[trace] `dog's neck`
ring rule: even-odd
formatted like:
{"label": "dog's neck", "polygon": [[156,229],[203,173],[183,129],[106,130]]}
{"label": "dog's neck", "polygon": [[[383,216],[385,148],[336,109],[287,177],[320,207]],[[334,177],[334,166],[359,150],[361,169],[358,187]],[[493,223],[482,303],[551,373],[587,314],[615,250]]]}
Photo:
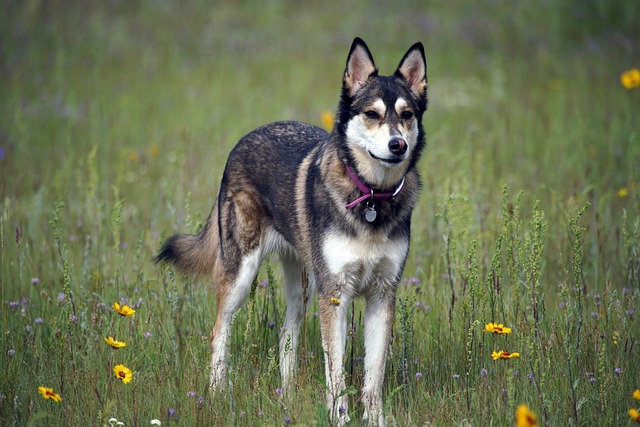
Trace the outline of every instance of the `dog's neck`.
{"label": "dog's neck", "polygon": [[380,200],[381,201],[387,201],[396,197],[403,190],[405,179],[403,176],[400,182],[395,188],[391,189],[375,190],[359,179],[357,175],[347,163],[343,161],[347,175],[350,177],[355,186],[359,189],[362,194],[362,196],[347,204],[345,208],[351,209],[363,202]]}

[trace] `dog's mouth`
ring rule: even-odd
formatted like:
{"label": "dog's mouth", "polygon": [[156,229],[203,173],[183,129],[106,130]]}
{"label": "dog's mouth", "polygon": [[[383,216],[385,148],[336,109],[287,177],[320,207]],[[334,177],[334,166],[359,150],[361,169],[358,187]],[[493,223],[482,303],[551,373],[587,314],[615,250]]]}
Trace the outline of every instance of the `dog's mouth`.
{"label": "dog's mouth", "polygon": [[395,157],[391,158],[381,158],[375,155],[370,151],[368,151],[368,154],[373,158],[382,162],[388,163],[391,164],[398,164],[402,162],[404,160],[402,156]]}

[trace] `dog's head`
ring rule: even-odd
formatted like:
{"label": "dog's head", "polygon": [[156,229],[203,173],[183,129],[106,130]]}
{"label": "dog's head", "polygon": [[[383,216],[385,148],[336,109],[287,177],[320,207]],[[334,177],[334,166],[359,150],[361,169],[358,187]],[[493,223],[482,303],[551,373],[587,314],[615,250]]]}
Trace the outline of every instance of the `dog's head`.
{"label": "dog's head", "polygon": [[346,142],[346,155],[362,177],[376,187],[385,188],[397,184],[408,170],[415,165],[425,144],[422,117],[427,107],[427,90],[426,63],[423,45],[417,42],[406,52],[394,74],[390,76],[379,76],[372,56],[365,42],[357,37],[353,43],[347,59],[338,118],[335,131],[340,133]]}

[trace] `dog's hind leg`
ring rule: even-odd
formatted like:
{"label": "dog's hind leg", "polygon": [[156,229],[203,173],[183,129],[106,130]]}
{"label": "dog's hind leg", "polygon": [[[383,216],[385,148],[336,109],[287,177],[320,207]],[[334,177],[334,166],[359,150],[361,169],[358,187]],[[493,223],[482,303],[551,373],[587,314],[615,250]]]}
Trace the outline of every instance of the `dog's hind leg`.
{"label": "dog's hind leg", "polygon": [[262,234],[261,227],[261,220],[262,212],[256,200],[251,194],[243,191],[226,195],[225,201],[221,203],[220,227],[221,250],[215,268],[217,312],[216,322],[211,334],[211,341],[210,388],[213,393],[218,389],[224,387],[226,373],[227,339],[229,335],[233,317],[247,297],[258,271],[264,255],[260,242]]}
{"label": "dog's hind leg", "polygon": [[370,425],[385,425],[382,404],[382,390],[387,352],[395,315],[395,291],[368,296],[366,300],[364,335],[365,344],[364,377],[362,400],[364,408],[363,419]]}
{"label": "dog's hind leg", "polygon": [[281,331],[280,340],[280,369],[282,381],[282,385],[285,393],[290,393],[294,374],[296,370],[296,366],[300,327],[305,313],[305,304],[313,298],[313,280],[303,282],[304,267],[301,261],[292,254],[287,253],[280,256],[282,266],[283,278],[287,305],[284,324]]}

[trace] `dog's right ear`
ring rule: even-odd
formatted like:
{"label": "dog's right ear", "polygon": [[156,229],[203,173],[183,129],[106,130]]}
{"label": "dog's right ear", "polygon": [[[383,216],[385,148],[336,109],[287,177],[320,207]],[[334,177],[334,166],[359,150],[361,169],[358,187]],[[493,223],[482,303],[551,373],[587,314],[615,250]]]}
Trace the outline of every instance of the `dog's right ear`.
{"label": "dog's right ear", "polygon": [[356,37],[353,42],[348,56],[343,81],[343,86],[351,98],[365,85],[369,78],[376,76],[378,72],[371,54],[365,42],[361,38]]}

